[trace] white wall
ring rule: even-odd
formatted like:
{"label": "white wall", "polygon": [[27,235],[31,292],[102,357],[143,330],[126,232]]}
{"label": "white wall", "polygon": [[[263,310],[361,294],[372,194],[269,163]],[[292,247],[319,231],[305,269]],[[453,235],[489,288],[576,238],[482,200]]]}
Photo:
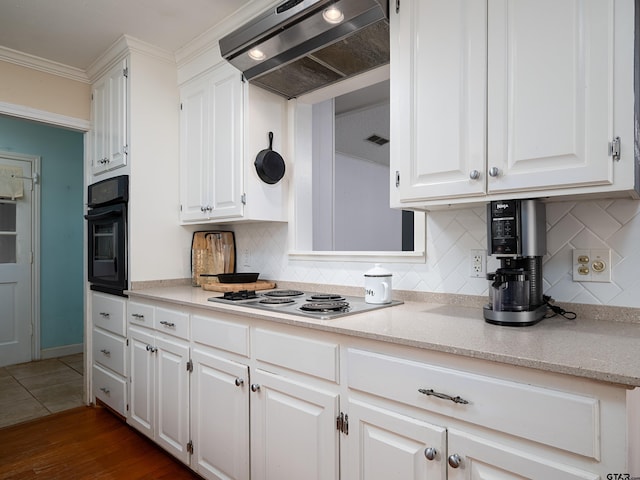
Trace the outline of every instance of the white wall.
{"label": "white wall", "polygon": [[[640,242],[640,201],[628,200],[603,200],[547,203],[548,252],[543,267],[544,291],[558,301],[632,307],[640,308]],[[394,272],[394,288],[405,290],[476,295],[487,295],[487,281],[468,277],[468,254],[470,249],[486,248],[486,232],[485,207],[428,213],[427,219],[427,264],[388,264],[384,266]],[[249,264],[241,257],[238,262],[238,271],[259,271],[262,279],[358,286],[363,284],[363,273],[371,267],[369,263],[308,261],[290,260],[287,255],[288,224],[252,224],[235,226],[238,252],[249,250],[251,254]],[[612,248],[612,283],[573,283],[571,271],[571,248]]]}
{"label": "white wall", "polygon": [[402,251],[402,211],[389,209],[389,167],[336,152],[335,175],[335,210],[334,214],[335,236],[334,249],[338,251]]}

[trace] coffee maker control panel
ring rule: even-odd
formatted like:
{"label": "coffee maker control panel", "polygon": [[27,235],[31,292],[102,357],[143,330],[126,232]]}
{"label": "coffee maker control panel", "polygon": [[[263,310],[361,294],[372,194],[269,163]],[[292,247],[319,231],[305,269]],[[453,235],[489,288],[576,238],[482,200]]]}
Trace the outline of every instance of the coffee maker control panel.
{"label": "coffee maker control panel", "polygon": [[489,212],[488,218],[490,222],[488,235],[491,255],[519,255],[519,241],[520,233],[519,229],[520,221],[519,222],[520,211],[517,200],[511,200],[507,201],[495,201],[488,204]]}

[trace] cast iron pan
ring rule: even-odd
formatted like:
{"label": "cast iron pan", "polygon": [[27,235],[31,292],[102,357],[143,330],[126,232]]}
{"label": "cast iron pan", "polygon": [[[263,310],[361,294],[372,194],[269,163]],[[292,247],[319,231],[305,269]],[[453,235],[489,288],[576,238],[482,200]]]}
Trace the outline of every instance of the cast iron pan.
{"label": "cast iron pan", "polygon": [[259,273],[223,273],[219,274],[201,274],[202,276],[209,277],[217,277],[220,283],[251,283],[256,282],[259,276]]}
{"label": "cast iron pan", "polygon": [[260,151],[258,154],[254,163],[257,173],[261,180],[268,184],[275,184],[283,178],[285,171],[285,164],[283,159],[280,154],[272,150],[273,138],[273,132],[269,132],[269,148]]}

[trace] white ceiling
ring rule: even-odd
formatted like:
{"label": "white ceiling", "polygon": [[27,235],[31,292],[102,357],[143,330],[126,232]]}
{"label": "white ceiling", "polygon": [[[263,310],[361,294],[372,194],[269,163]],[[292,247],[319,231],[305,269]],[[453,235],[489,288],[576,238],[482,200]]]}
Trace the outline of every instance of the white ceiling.
{"label": "white ceiling", "polygon": [[0,46],[80,69],[85,70],[120,37],[125,34],[171,52],[175,52],[234,12],[254,0],[0,0]]}

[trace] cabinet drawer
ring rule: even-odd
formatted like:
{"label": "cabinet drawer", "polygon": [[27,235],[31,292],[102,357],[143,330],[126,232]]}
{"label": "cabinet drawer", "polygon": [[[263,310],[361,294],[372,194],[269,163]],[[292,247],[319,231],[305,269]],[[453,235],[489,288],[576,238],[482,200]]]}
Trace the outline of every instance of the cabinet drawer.
{"label": "cabinet drawer", "polygon": [[[600,417],[599,399],[586,396],[461,371],[355,349],[347,349],[347,372],[349,389],[361,391],[490,428],[596,459],[599,459]],[[449,399],[423,393],[419,390],[447,395],[453,398],[459,397],[469,403],[457,403]]]}
{"label": "cabinet drawer", "polygon": [[98,329],[93,329],[93,360],[121,375],[126,376],[126,351],[125,344],[126,340],[109,332]]}
{"label": "cabinet drawer", "polygon": [[157,331],[165,333],[185,339],[189,339],[189,316],[187,313],[161,308],[156,308],[154,318],[154,327]]}
{"label": "cabinet drawer", "polygon": [[154,307],[152,306],[129,301],[127,308],[127,316],[128,320],[131,324],[135,324],[148,327],[149,328],[153,328],[154,324]]}
{"label": "cabinet drawer", "polygon": [[191,319],[192,339],[196,342],[209,346],[230,352],[242,355],[246,357],[249,355],[249,326],[213,318],[194,315]]}
{"label": "cabinet drawer", "polygon": [[338,383],[338,368],[339,350],[337,344],[274,332],[258,328],[254,333],[253,351],[257,360],[328,380]]}
{"label": "cabinet drawer", "polygon": [[121,415],[126,417],[126,383],[125,379],[94,363],[93,368],[93,390],[95,397],[103,402]]}
{"label": "cabinet drawer", "polygon": [[125,300],[119,297],[93,293],[92,298],[92,317],[94,325],[103,329],[122,336],[126,336],[125,319]]}

